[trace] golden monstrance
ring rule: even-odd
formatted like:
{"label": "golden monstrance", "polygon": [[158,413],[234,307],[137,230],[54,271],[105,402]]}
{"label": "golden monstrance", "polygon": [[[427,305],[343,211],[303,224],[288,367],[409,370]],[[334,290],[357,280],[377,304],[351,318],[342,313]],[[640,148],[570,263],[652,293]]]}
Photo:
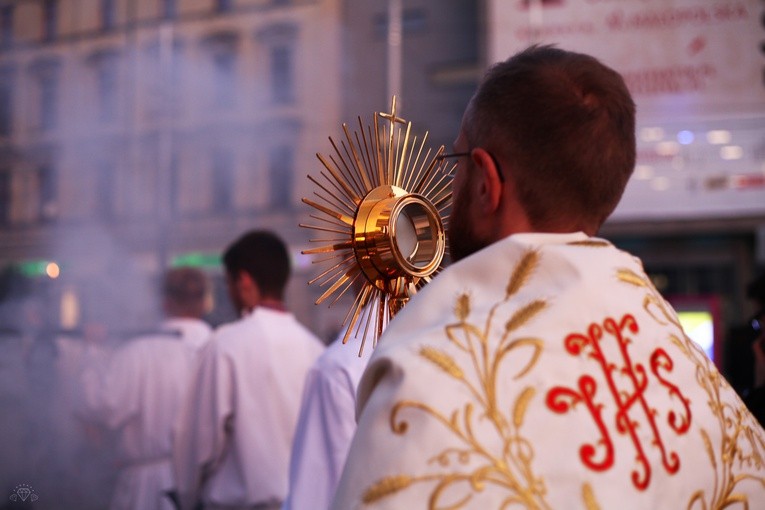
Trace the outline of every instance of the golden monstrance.
{"label": "golden monstrance", "polygon": [[434,153],[426,147],[427,131],[418,144],[417,136],[411,136],[411,123],[397,116],[395,95],[389,113],[375,113],[372,124],[365,127],[360,116],[358,130],[351,133],[347,125],[343,124],[344,139],[338,144],[329,137],[334,153],[328,156],[316,154],[324,168],[317,176],[307,176],[317,187],[314,200],[303,197],[303,201],[318,211],[309,216],[321,223],[299,225],[321,232],[324,237],[310,242],[323,243],[320,247],[304,250],[303,254],[325,255],[312,262],[331,266],[308,283],[328,287],[316,301],[317,305],[336,294],[330,306],[335,303],[351,288],[359,289],[342,325],[347,328],[342,343],[347,342],[352,330],[363,333],[360,354],[369,333],[373,335],[375,345],[385,326],[410,298],[440,270],[446,250],[444,211],[449,207],[451,196],[451,168],[446,169],[442,146]]}

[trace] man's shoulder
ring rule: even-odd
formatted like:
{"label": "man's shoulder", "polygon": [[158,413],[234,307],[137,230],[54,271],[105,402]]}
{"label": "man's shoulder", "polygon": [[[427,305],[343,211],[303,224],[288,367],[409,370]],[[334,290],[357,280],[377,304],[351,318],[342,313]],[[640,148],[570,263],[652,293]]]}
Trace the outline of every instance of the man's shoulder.
{"label": "man's shoulder", "polygon": [[249,343],[254,340],[265,341],[274,340],[305,343],[315,346],[319,349],[323,349],[324,345],[318,338],[304,326],[290,313],[281,312],[277,313],[258,311],[252,314],[232,322],[221,325],[214,332],[212,339],[218,349],[234,348],[241,343]]}
{"label": "man's shoulder", "polygon": [[282,312],[264,311],[254,318],[262,322],[264,330],[275,338],[278,338],[281,343],[283,341],[304,343],[322,350],[324,349],[324,344],[318,337],[297,319],[293,313],[289,312]]}
{"label": "man's shoulder", "polygon": [[314,365],[314,370],[320,372],[327,374],[349,374],[351,375],[356,373],[361,374],[366,366],[374,350],[372,346],[372,339],[368,338],[360,355],[361,338],[351,337],[346,344],[343,344],[341,336],[328,345]]}
{"label": "man's shoulder", "polygon": [[180,333],[184,339],[193,339],[209,337],[212,333],[213,329],[210,324],[203,320],[195,318],[176,317],[165,320],[161,326],[161,331],[175,332]]}
{"label": "man's shoulder", "polygon": [[236,344],[252,336],[253,332],[256,328],[256,326],[245,321],[243,317],[230,322],[221,324],[214,329],[211,335],[211,341],[207,342],[208,346],[208,350],[216,351]]}
{"label": "man's shoulder", "polygon": [[157,329],[136,332],[125,336],[126,337],[115,350],[115,354],[124,353],[141,353],[146,351],[159,350],[170,350],[175,349],[179,350],[183,349],[182,338],[180,332],[174,331],[164,331]]}

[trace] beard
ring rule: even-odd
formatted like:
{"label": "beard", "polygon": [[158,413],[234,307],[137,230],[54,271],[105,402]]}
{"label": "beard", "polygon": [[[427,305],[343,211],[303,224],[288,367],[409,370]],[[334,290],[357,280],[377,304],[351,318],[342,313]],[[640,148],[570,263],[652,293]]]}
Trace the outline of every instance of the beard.
{"label": "beard", "polygon": [[449,218],[449,223],[447,235],[448,239],[450,256],[454,263],[484,248],[489,244],[481,239],[476,235],[470,218],[469,209],[469,201],[463,188],[462,192],[455,194],[452,203],[452,211]]}

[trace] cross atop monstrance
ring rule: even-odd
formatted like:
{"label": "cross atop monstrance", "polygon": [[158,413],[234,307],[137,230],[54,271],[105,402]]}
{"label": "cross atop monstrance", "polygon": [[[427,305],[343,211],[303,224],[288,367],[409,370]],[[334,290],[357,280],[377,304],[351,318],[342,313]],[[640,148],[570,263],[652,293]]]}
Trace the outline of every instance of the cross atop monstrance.
{"label": "cross atop monstrance", "polygon": [[378,115],[384,119],[391,121],[391,129],[395,123],[406,124],[408,122],[404,119],[396,116],[396,103],[397,99],[395,95],[392,98],[391,113],[379,113]]}

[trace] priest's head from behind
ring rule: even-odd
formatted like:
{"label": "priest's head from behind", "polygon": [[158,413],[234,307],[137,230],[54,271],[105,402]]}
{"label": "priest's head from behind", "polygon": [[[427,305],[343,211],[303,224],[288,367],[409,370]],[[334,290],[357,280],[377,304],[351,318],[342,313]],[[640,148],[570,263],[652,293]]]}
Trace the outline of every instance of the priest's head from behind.
{"label": "priest's head from behind", "polygon": [[548,46],[533,46],[489,68],[466,110],[454,148],[458,161],[453,187],[454,193],[453,210],[450,218],[449,239],[452,258],[458,260],[510,235],[525,232],[563,233],[581,231],[593,236],[617,206],[635,165],[635,105],[621,76],[593,57]]}
{"label": "priest's head from behind", "polygon": [[201,319],[211,308],[211,288],[209,280],[203,272],[191,267],[177,267],[169,270],[165,273],[162,284],[163,309],[167,317],[180,317]]}
{"label": "priest's head from behind", "polygon": [[260,306],[280,310],[284,310],[284,301],[285,289],[290,276],[290,262],[287,246],[277,235],[268,231],[257,230],[248,232],[232,243],[223,253],[223,260],[230,299],[238,312],[245,314]]}

